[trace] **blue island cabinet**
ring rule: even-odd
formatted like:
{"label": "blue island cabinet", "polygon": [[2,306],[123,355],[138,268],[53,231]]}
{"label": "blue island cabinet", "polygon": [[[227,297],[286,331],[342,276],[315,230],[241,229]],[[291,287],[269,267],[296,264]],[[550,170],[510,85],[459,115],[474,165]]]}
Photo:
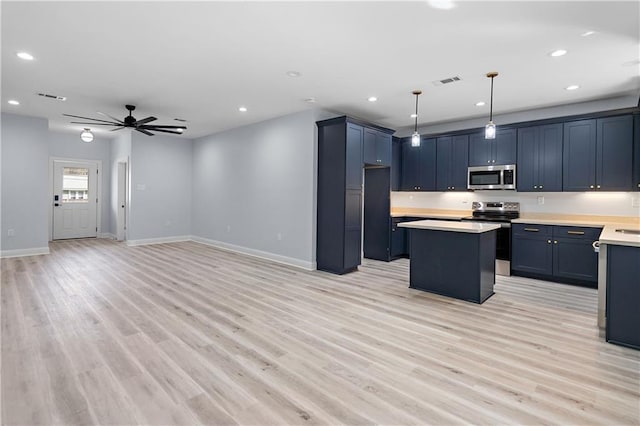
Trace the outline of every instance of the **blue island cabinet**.
{"label": "blue island cabinet", "polygon": [[410,235],[409,255],[410,259],[410,288],[438,294],[476,303],[482,303],[494,294],[496,241],[498,225],[484,224],[468,222],[451,222],[435,220],[402,223],[398,226],[408,228]]}
{"label": "blue island cabinet", "polygon": [[608,245],[607,252],[607,285],[606,308],[606,338],[608,342],[634,348],[640,350],[640,247],[613,245]]}

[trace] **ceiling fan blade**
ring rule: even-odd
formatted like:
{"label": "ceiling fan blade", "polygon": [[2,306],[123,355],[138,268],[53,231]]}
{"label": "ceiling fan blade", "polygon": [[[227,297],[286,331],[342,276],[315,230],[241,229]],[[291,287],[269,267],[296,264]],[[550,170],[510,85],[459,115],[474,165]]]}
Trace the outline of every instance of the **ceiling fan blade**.
{"label": "ceiling fan blade", "polygon": [[74,115],[66,114],[62,114],[65,116],[77,118],[81,119],[99,121],[97,122],[113,123],[110,121],[104,120],[87,117],[78,116]]}
{"label": "ceiling fan blade", "polygon": [[[182,132],[175,131],[171,130],[159,129],[155,128],[157,129],[148,129],[157,132],[161,132],[175,134],[181,135],[184,133]],[[145,129],[136,128],[136,130],[143,130]]]}
{"label": "ceiling fan blade", "polygon": [[125,128],[125,126],[120,126],[115,128],[110,130],[111,132],[121,130]]}
{"label": "ceiling fan blade", "polygon": [[144,125],[142,126],[138,126],[140,127],[148,129],[152,129],[151,130],[155,128],[164,129],[185,129],[186,131],[186,127],[185,126],[165,125]]}
{"label": "ceiling fan blade", "polygon": [[136,127],[135,130],[136,130],[149,136],[153,136],[154,134],[144,129]]}
{"label": "ceiling fan blade", "polygon": [[95,126],[101,125],[104,126],[118,126],[123,127],[123,125],[119,123],[108,123],[110,122],[105,123],[101,123],[85,122],[71,122],[69,123],[76,124],[81,124]]}
{"label": "ceiling fan blade", "polygon": [[125,122],[112,116],[108,114],[98,111],[97,113],[101,115],[105,116],[117,122],[125,124],[123,123]]}
{"label": "ceiling fan blade", "polygon": [[132,125],[136,126],[144,124],[157,120],[157,118],[152,116],[139,120],[138,120]]}

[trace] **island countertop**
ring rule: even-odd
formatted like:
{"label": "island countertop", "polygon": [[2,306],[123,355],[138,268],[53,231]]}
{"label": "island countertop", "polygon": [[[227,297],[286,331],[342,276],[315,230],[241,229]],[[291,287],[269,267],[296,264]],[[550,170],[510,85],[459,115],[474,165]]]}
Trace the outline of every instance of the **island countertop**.
{"label": "island countertop", "polygon": [[494,224],[471,222],[457,222],[437,220],[419,220],[421,221],[404,222],[397,225],[401,227],[413,229],[438,230],[443,231],[473,233],[482,233],[499,229],[502,226]]}

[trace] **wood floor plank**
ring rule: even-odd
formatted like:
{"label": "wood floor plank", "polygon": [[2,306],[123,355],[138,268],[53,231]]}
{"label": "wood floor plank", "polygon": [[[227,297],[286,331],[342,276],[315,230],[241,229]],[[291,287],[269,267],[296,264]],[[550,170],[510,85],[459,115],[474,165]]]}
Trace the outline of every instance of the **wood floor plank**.
{"label": "wood floor plank", "polygon": [[226,425],[339,424],[640,424],[640,352],[605,343],[596,325],[597,290],[515,277],[496,277],[496,294],[481,306],[407,288],[409,261],[379,262],[365,259],[358,272],[339,276],[317,271],[311,272],[191,242],[134,247],[108,240],[85,239],[50,243],[51,255],[2,259],[0,319],[2,323],[2,424],[222,424]]}

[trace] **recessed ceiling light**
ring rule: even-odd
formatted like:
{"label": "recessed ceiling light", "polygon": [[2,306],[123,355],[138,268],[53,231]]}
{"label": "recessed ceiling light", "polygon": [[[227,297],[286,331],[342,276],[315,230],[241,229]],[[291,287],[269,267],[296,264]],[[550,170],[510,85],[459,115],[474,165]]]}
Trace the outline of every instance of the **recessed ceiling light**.
{"label": "recessed ceiling light", "polygon": [[368,98],[368,101],[371,102],[375,102],[379,99],[376,98],[378,97],[372,96]]}
{"label": "recessed ceiling light", "polygon": [[309,103],[315,103],[317,102],[315,97],[310,97],[303,100],[306,102]]}
{"label": "recessed ceiling light", "polygon": [[410,115],[410,118],[414,118],[418,117],[418,115],[414,113]]}
{"label": "recessed ceiling light", "polygon": [[565,88],[565,90],[569,90],[569,91],[573,90],[577,90],[580,86],[578,85],[570,85]]}
{"label": "recessed ceiling light", "polygon": [[483,101],[478,101],[480,102],[475,103],[475,106],[481,107],[479,106],[484,106],[487,104]]}
{"label": "recessed ceiling light", "polygon": [[582,37],[587,37],[592,35],[596,33],[596,32],[592,30],[588,30],[590,31],[587,31],[581,34]]}
{"label": "recessed ceiling light", "polygon": [[247,112],[247,108],[243,106],[242,106],[238,108],[238,111],[243,112]]}
{"label": "recessed ceiling light", "polygon": [[550,53],[550,56],[554,57],[558,57],[563,56],[567,53],[567,51],[563,49],[559,49]]}
{"label": "recessed ceiling light", "polygon": [[287,71],[286,74],[287,76],[295,78],[296,77],[300,77],[301,75],[301,73],[297,71]]}
{"label": "recessed ceiling light", "polygon": [[453,1],[449,0],[428,0],[428,4],[433,8],[444,10],[449,10],[455,7],[455,5]]}
{"label": "recessed ceiling light", "polygon": [[12,100],[14,99],[8,101],[8,104],[13,105],[20,105],[20,102],[16,100]]}
{"label": "recessed ceiling light", "polygon": [[34,57],[30,54],[26,52],[18,52],[16,55],[20,58],[24,60],[28,60],[29,61],[34,60]]}

